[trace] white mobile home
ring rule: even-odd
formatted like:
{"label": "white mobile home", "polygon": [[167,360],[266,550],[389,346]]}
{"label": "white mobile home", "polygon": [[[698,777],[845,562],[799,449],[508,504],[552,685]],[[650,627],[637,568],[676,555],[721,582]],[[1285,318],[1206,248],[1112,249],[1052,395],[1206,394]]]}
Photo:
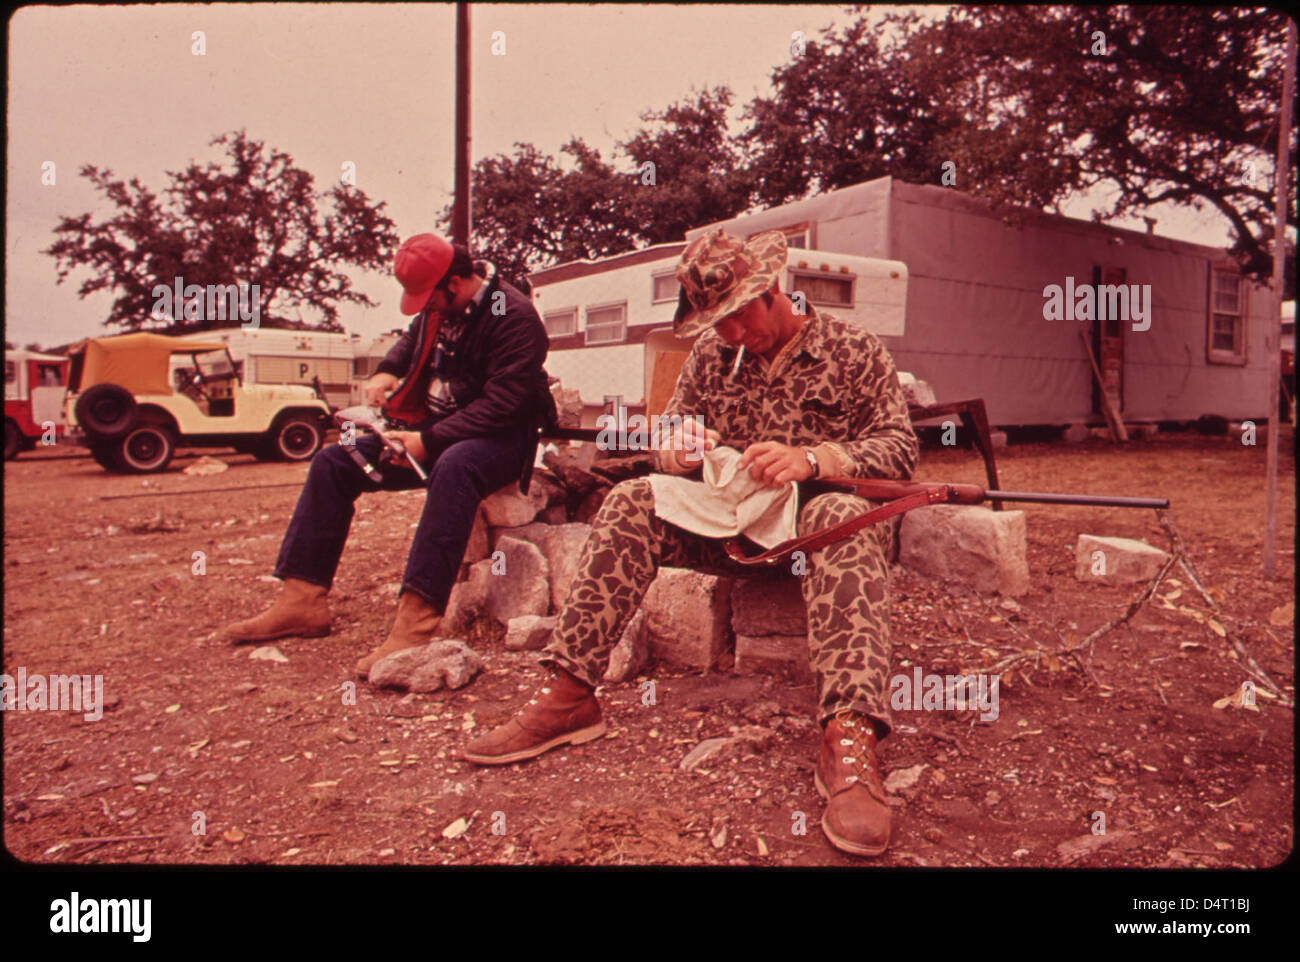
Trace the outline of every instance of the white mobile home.
{"label": "white mobile home", "polygon": [[[780,228],[799,246],[904,262],[910,272],[905,332],[882,337],[900,367],[931,384],[940,402],[983,397],[993,425],[1102,423],[1100,393],[1084,341],[1091,347],[1107,390],[1128,422],[1189,421],[1208,414],[1235,420],[1268,416],[1269,294],[1244,278],[1223,250],[1065,217],[1030,213],[1022,227],[1008,226],[981,201],[950,188],[912,185],[885,177],[795,203],[691,230],[687,240],[719,225],[739,237]],[[1059,319],[1049,320],[1053,287],[1077,297]],[[1107,288],[1108,320],[1098,321],[1097,285]],[[1123,286],[1142,300],[1119,304],[1115,296]]]}
{"label": "white mobile home", "polygon": [[[1246,280],[1224,250],[1065,217],[1028,213],[1022,226],[1009,226],[982,201],[948,188],[912,185],[885,177],[808,199],[688,231],[686,242],[718,226],[742,237],[777,228],[789,237],[792,255],[818,267],[838,255],[906,265],[906,309],[895,329],[870,310],[865,325],[880,335],[901,369],[928,383],[941,402],[983,398],[993,425],[1101,423],[1103,390],[1127,422],[1190,421],[1207,414],[1234,420],[1267,417],[1270,295]],[[654,330],[670,327],[678,293],[673,268],[684,244],[667,244],[592,262],[564,264],[531,274],[535,302],[553,340],[547,370],[583,394],[586,421],[593,423],[605,395],[622,395],[629,405],[655,391],[644,371],[643,355]],[[841,316],[846,312],[844,286],[831,279],[817,285],[813,303]]]}

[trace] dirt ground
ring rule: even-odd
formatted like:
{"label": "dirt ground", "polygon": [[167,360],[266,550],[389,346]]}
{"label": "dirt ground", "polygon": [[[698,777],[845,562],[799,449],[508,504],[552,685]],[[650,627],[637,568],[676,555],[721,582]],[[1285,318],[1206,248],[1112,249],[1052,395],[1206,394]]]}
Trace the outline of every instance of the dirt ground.
{"label": "dirt ground", "polygon": [[[277,642],[288,662],[261,661],[209,637],[220,625],[263,608],[276,592],[269,573],[307,467],[258,463],[226,451],[230,470],[204,478],[182,475],[189,453],[159,477],[116,476],[64,447],[25,454],[4,466],[4,671],[103,675],[106,710],[98,722],[72,712],[8,711],[4,713],[4,846],[20,860],[47,863],[296,864],[711,864],[803,866],[1274,866],[1293,848],[1294,712],[1259,692],[1257,710],[1215,706],[1249,678],[1223,635],[1235,636],[1291,699],[1294,695],[1294,439],[1289,426],[1282,438],[1278,576],[1261,576],[1265,449],[1230,438],[1167,433],[1119,448],[1108,443],[1011,445],[998,458],[1003,488],[1165,496],[1197,569],[1223,611],[1216,615],[1176,566],[1151,602],[1074,659],[1061,653],[1125,610],[1142,588],[1083,586],[1074,579],[1073,547],[1081,531],[1169,544],[1152,511],[1026,505],[1032,589],[1015,601],[954,593],[897,567],[893,587],[895,672],[977,673],[1018,652],[1038,652],[1001,678],[999,718],[983,723],[972,712],[900,711],[881,756],[895,787],[894,840],[879,859],[854,859],[825,842],[812,772],[818,744],[812,687],[772,676],[646,670],[639,680],[601,690],[609,732],[603,740],[505,768],[479,768],[454,757],[471,734],[506,717],[541,678],[534,654],[506,651],[498,628],[479,623],[467,640],[486,658],[488,670],[459,691],[407,696],[358,684],[352,705],[345,702],[352,664],[385,636],[422,491],[363,497],[333,594],[336,631],[327,638]],[[770,731],[766,749],[685,772],[678,765],[692,746],[742,725]],[[982,468],[972,451],[925,447],[920,478],[982,482]],[[655,681],[655,705],[642,704],[641,680]],[[206,574],[193,574],[195,551],[205,552]]]}

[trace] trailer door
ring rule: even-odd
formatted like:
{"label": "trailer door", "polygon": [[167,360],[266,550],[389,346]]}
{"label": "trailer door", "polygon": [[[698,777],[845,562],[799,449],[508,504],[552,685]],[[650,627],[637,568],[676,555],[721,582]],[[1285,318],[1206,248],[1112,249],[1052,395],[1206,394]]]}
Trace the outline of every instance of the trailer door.
{"label": "trailer door", "polygon": [[1103,410],[1101,397],[1103,390],[1117,415],[1123,414],[1124,349],[1123,330],[1127,317],[1113,316],[1122,312],[1108,310],[1103,307],[1102,286],[1126,286],[1126,269],[1114,267],[1098,267],[1093,270],[1097,296],[1097,319],[1094,323],[1092,335],[1093,348],[1101,374],[1102,382],[1100,386],[1093,378],[1093,411],[1101,418]]}

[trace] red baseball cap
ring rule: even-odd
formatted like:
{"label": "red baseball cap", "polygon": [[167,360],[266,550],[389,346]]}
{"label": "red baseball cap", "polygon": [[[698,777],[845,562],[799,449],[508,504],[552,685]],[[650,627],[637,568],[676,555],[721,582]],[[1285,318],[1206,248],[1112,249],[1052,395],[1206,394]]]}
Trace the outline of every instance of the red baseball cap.
{"label": "red baseball cap", "polygon": [[453,258],[453,247],[447,240],[439,236],[427,233],[412,236],[403,243],[396,254],[394,264],[394,274],[404,290],[400,305],[401,314],[412,315],[419,313],[424,307],[437,284],[444,278]]}

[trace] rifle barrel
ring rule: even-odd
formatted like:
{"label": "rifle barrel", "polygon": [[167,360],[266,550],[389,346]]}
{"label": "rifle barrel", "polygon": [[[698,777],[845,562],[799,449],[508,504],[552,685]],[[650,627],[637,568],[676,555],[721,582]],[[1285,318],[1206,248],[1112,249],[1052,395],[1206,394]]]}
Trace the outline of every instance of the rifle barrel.
{"label": "rifle barrel", "polygon": [[1098,506],[1167,509],[1170,503],[1168,499],[1108,496],[1030,492],[998,491],[993,490],[984,492],[987,500]]}

